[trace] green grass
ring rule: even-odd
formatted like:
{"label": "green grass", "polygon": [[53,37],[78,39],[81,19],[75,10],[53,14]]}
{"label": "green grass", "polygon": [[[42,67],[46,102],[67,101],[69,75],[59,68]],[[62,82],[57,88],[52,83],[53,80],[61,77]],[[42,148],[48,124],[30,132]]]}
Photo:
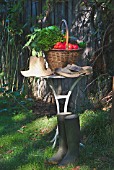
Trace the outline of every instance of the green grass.
{"label": "green grass", "polygon": [[[33,114],[31,110],[24,109],[27,107],[29,109],[30,104],[25,103],[24,107],[15,104],[15,110],[12,101],[11,106],[8,102],[9,99],[6,99],[1,98],[0,103],[0,108],[4,109],[3,104],[6,100],[6,104],[4,104],[7,107],[7,111],[1,111],[0,114],[0,170],[60,170],[60,168],[56,166],[50,166],[45,164],[45,160],[49,158],[57,151],[57,146],[53,150],[50,141],[55,133],[55,129],[57,122],[55,116],[48,118],[46,116],[42,117],[38,117],[38,115]],[[89,110],[80,115],[81,132],[82,140],[84,147],[80,147],[80,158],[78,162],[74,165],[63,168],[66,170],[71,170],[75,167],[79,165],[81,170],[114,170],[114,155],[113,136],[113,132],[112,128],[110,124],[110,115],[108,112],[100,111],[94,112]]]}

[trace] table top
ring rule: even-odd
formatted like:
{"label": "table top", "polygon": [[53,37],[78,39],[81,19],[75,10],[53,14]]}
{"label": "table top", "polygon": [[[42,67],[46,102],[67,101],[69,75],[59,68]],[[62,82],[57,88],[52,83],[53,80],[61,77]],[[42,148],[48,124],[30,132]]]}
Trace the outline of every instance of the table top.
{"label": "table top", "polygon": [[[53,74],[52,75],[46,76],[42,76],[42,78],[47,79],[57,79],[70,78],[70,79],[73,78],[71,79],[76,78],[74,79],[81,77],[87,76],[87,74],[81,74],[76,77],[66,77],[61,75]],[[88,75],[89,75],[89,74],[88,73]]]}
{"label": "table top", "polygon": [[47,76],[42,77],[44,78],[48,78],[46,79],[51,78],[55,78],[53,79],[57,78],[55,79],[62,78],[66,78],[66,77],[54,74]]}

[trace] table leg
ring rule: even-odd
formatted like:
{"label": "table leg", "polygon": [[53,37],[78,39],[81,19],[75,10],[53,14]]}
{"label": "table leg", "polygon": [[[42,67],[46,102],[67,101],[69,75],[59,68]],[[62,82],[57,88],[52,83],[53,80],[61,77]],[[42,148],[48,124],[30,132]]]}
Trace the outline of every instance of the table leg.
{"label": "table leg", "polygon": [[[64,108],[64,112],[67,112],[68,108],[67,110],[68,106],[69,99],[71,95],[74,88],[77,84],[82,78],[84,76],[81,76],[76,79],[76,80],[72,85],[69,91],[68,91],[67,95],[57,95],[52,81],[48,79],[48,83],[53,92],[56,104],[57,110],[57,114],[60,113],[60,109],[59,100],[61,99],[65,99]],[[52,138],[51,142],[54,142],[52,148],[54,148],[56,144],[57,138],[59,133],[58,130],[58,126],[57,126],[55,135],[53,139]]]}

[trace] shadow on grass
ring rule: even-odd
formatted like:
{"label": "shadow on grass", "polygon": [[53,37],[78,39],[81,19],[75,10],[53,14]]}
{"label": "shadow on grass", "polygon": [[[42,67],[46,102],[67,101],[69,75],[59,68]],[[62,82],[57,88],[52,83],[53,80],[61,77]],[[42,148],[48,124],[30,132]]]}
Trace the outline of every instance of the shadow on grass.
{"label": "shadow on grass", "polygon": [[82,142],[85,146],[85,147],[80,149],[80,161],[78,162],[80,166],[85,166],[85,168],[92,170],[94,169],[101,170],[101,169],[106,170],[114,170],[114,138],[113,134],[114,136],[112,125],[111,127],[110,113],[108,112],[100,111],[100,110],[96,112],[91,111],[87,111],[83,114],[80,116],[81,124],[81,128]]}
{"label": "shadow on grass", "polygon": [[[37,116],[33,115],[32,114],[28,112],[27,114],[27,112],[23,112],[21,115],[21,113],[13,115],[14,114],[4,113],[0,114],[0,136],[3,135],[5,135],[13,133],[17,130],[23,125],[31,122],[37,118]],[[17,117],[15,116],[20,117],[16,119],[18,120],[14,120],[13,118],[14,116]]]}
{"label": "shadow on grass", "polygon": [[32,170],[32,166],[34,170],[34,166],[39,168],[44,167],[44,162],[46,158],[44,155],[45,155],[45,151],[48,145],[48,147],[50,146],[51,148],[51,144],[50,143],[45,141],[44,143],[44,141],[46,137],[42,137],[38,142],[38,140],[33,142],[33,141],[31,142],[30,140],[30,144],[28,144],[24,147],[23,148],[21,151],[15,153],[14,154],[10,153],[8,154],[12,154],[7,156],[10,158],[5,157],[5,159],[3,158],[1,159],[0,164],[0,169],[3,170],[17,170],[19,167],[20,169],[26,165],[27,165],[27,170],[29,169],[29,165],[31,170]]}
{"label": "shadow on grass", "polygon": [[[46,125],[42,127],[42,123],[48,119],[43,117],[39,117],[30,113],[27,117],[18,118],[18,114],[14,120],[12,115],[8,117],[7,125],[5,123],[1,124],[1,127],[4,126],[3,130],[1,129],[0,133],[5,136],[9,134],[13,136],[22,125],[29,127],[26,131],[26,127],[24,133],[20,133],[16,136],[14,138],[11,143],[8,149],[12,151],[7,153],[7,150],[1,147],[2,151],[0,157],[0,170],[43,170],[54,169],[52,170],[60,169],[55,166],[51,167],[47,167],[44,162],[48,158],[52,156],[53,152],[55,152],[57,148],[52,151],[52,144],[50,142],[55,132],[55,127],[53,126],[49,132]],[[95,112],[91,111],[87,111],[80,116],[81,128],[82,142],[85,146],[84,148],[80,147],[80,157],[79,161],[74,166],[80,166],[82,170],[92,170],[94,169],[99,170],[103,169],[104,170],[113,170],[114,164],[113,162],[114,158],[113,135],[113,131],[110,124],[110,117],[109,113],[101,111]],[[37,126],[40,122],[36,121],[41,119],[41,130],[38,126],[41,131],[37,130],[31,128],[32,121]],[[53,118],[48,118],[51,119],[50,124],[53,122]],[[23,113],[26,115],[28,113]],[[68,169],[71,170],[71,168]],[[6,129],[7,126],[7,130]]]}
{"label": "shadow on grass", "polygon": [[[12,135],[11,144],[8,140],[9,144],[6,141],[5,145],[10,145],[9,147],[7,146],[1,145],[0,164],[0,170],[17,170],[17,168],[22,167],[26,165],[28,165],[27,170],[29,170],[28,169],[30,165],[30,169],[34,169],[34,165],[36,169],[36,167],[41,169],[44,168],[44,162],[47,156],[46,157],[46,152],[48,152],[48,148],[50,148],[52,147],[52,143],[50,143],[50,141],[52,138],[53,137],[55,128],[45,134],[40,134],[39,131],[35,131],[35,128],[33,131],[29,129],[28,132],[26,129],[23,134],[16,131],[23,125],[29,127],[32,122],[37,120],[38,119],[36,115],[33,115],[32,119],[28,118],[28,117],[25,119],[21,121],[21,119],[18,123],[13,120],[12,117],[9,117],[7,127],[9,126],[9,129],[5,130],[6,126],[4,123],[0,125],[5,127],[0,132],[4,137],[5,137],[10,134],[11,137]],[[52,153],[51,149],[49,149],[49,153],[51,151]],[[17,134],[15,137],[14,135],[17,133]],[[44,117],[41,118],[44,119]],[[6,147],[5,149],[3,148]],[[11,128],[10,126],[11,124]],[[7,150],[8,148],[8,152]]]}

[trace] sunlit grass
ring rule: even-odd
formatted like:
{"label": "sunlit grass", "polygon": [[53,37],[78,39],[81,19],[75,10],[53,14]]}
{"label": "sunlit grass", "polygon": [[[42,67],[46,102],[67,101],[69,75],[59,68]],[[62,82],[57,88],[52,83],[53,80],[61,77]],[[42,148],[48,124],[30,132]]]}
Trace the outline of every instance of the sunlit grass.
{"label": "sunlit grass", "polygon": [[[55,132],[55,128],[57,124],[57,120],[55,116],[49,118],[45,116],[40,118],[36,115],[31,112],[33,111],[26,111],[22,109],[16,114],[15,111],[11,111],[11,107],[10,110],[11,112],[0,113],[0,170],[57,170],[61,169],[57,166],[48,165],[44,162],[53,155],[57,150],[57,146],[52,150],[52,144],[50,141],[53,137]],[[114,170],[113,165],[114,156],[113,137],[113,130],[110,124],[110,114],[107,112],[99,111],[95,112],[89,110],[84,113],[80,115],[81,135],[81,141],[84,145],[84,147],[80,147],[80,159],[76,164],[71,166],[65,167],[65,170],[71,170],[75,167],[79,166],[81,170],[102,170],[100,169],[107,170]]]}
{"label": "sunlit grass", "polygon": [[[6,170],[7,168],[8,170],[16,167],[18,169],[22,168],[24,169],[28,164],[28,166],[27,170],[29,167],[31,168],[35,166],[32,164],[43,164],[40,162],[44,161],[44,155],[46,144],[49,143],[49,139],[47,136],[47,141],[45,141],[41,138],[45,137],[45,134],[50,132],[54,127],[56,124],[56,117],[55,117],[48,119],[45,117],[33,120],[28,121],[27,118],[27,114],[24,116],[23,114],[19,114],[17,115],[13,115],[9,122],[9,124],[12,124],[13,122],[13,128],[12,130],[12,125],[10,131],[9,129],[7,134],[7,130],[0,138],[0,159],[1,157],[0,164],[0,169]],[[23,161],[28,163],[27,164],[26,166],[23,165]],[[18,167],[18,164],[22,164],[22,167]],[[3,126],[5,126],[4,121],[2,125]],[[34,163],[35,160],[38,163]],[[16,122],[20,121],[19,122],[19,123]],[[28,115],[30,114],[29,112]],[[26,122],[25,120],[26,117]],[[7,124],[8,126],[8,121]],[[18,160],[17,158],[18,156]],[[20,157],[20,161],[19,159]],[[33,160],[34,158],[34,162]],[[10,168],[9,166],[10,164]]]}
{"label": "sunlit grass", "polygon": [[12,120],[17,121],[15,122],[21,121],[26,119],[27,115],[26,116],[23,112],[22,114],[18,114],[12,117]]}

